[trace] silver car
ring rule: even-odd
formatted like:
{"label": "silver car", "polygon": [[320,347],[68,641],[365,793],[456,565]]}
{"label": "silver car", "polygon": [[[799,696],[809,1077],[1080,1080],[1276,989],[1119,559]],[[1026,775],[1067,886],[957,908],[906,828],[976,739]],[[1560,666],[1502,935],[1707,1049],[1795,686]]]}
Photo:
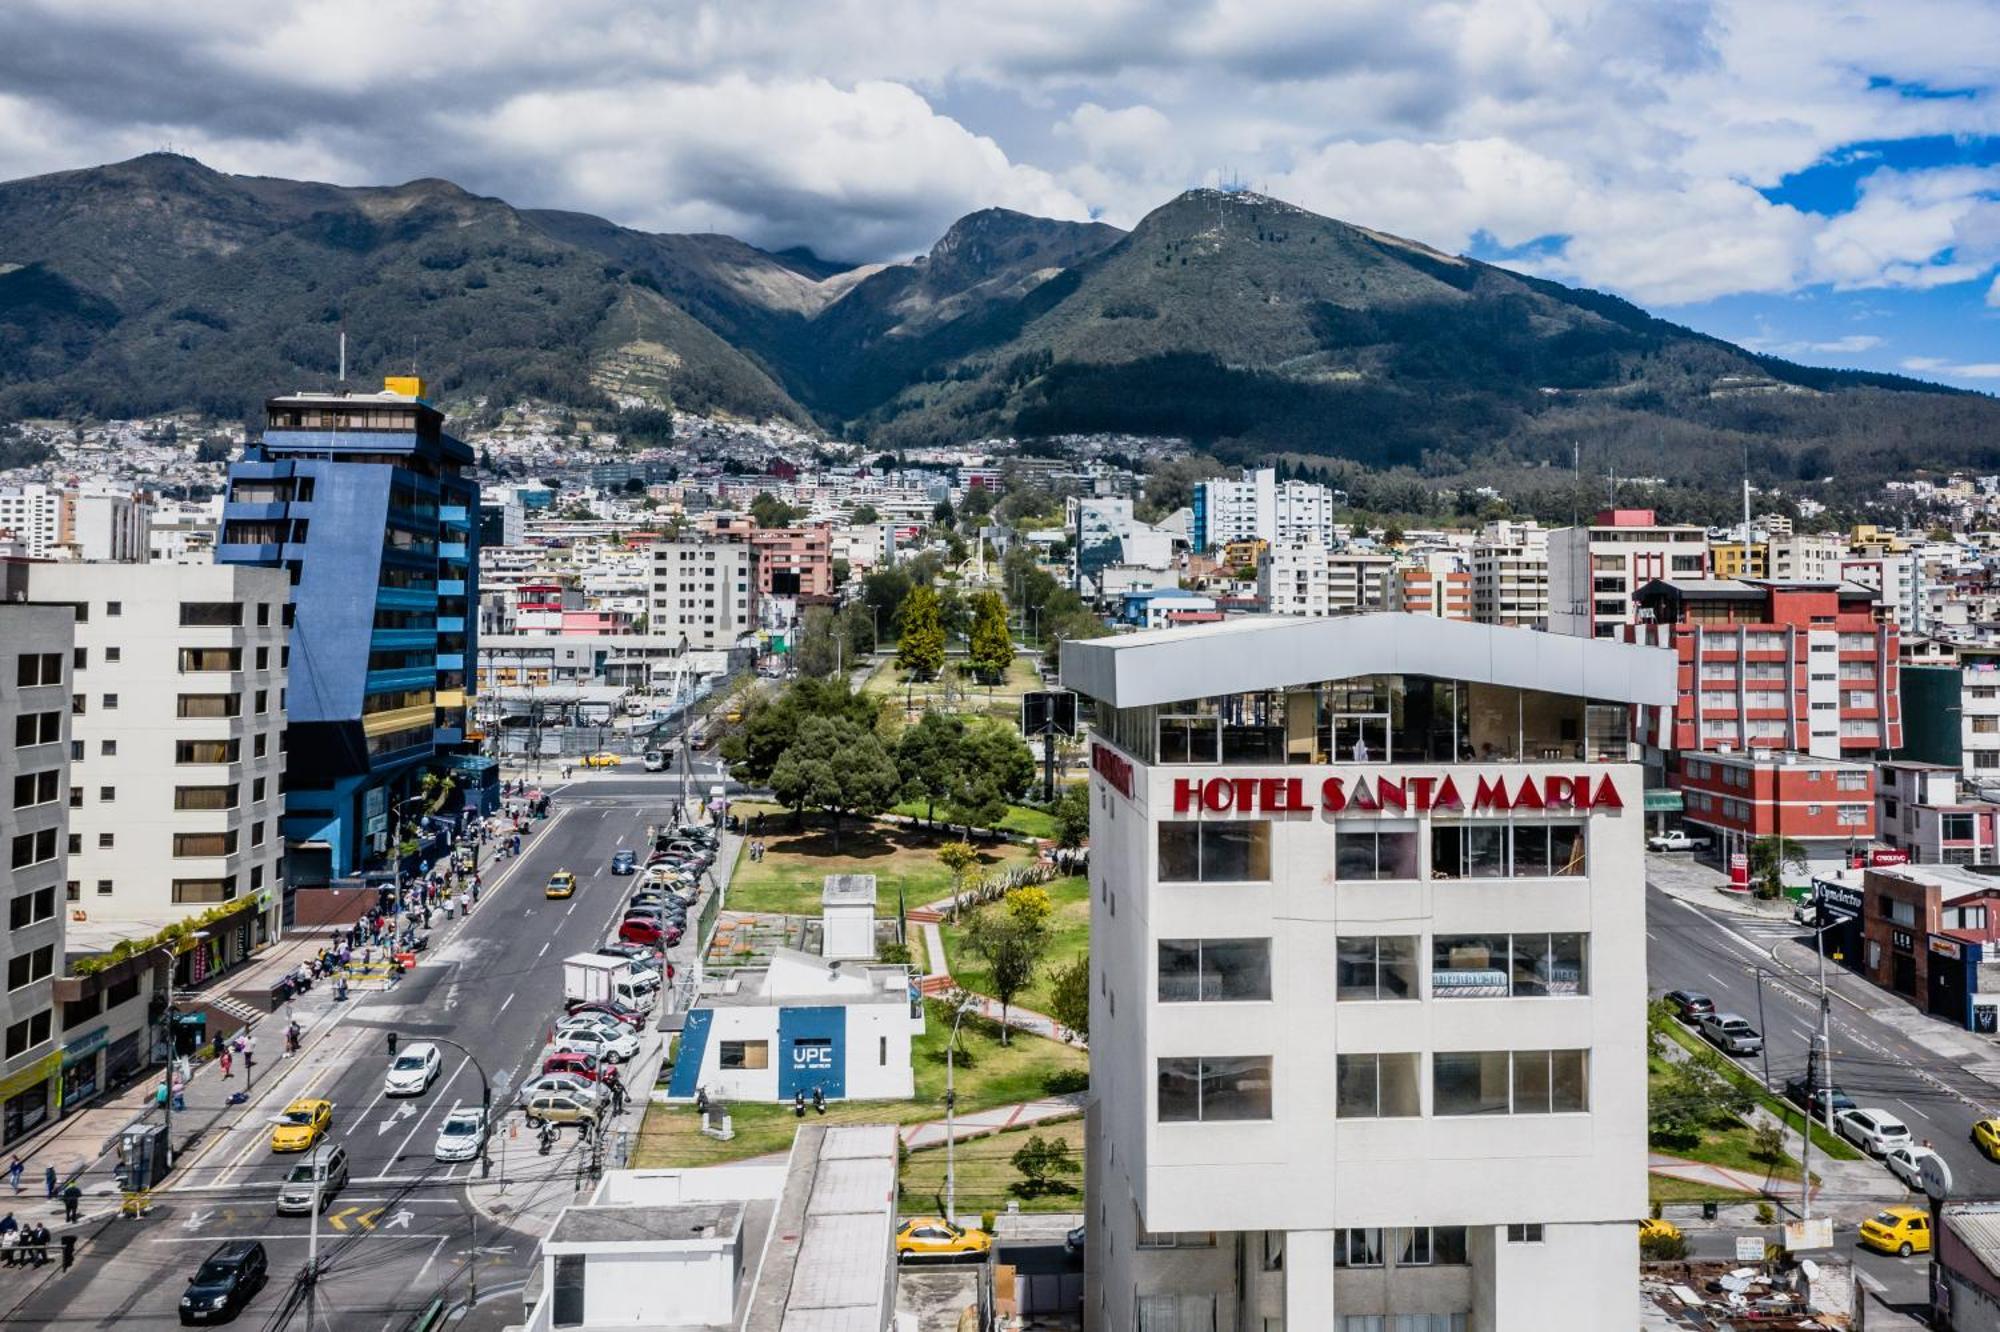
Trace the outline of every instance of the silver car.
{"label": "silver car", "polygon": [[276,1209],[280,1214],[308,1214],[317,1205],[323,1212],[349,1181],[349,1162],[344,1148],[338,1144],[323,1144],[295,1163],[281,1186]]}

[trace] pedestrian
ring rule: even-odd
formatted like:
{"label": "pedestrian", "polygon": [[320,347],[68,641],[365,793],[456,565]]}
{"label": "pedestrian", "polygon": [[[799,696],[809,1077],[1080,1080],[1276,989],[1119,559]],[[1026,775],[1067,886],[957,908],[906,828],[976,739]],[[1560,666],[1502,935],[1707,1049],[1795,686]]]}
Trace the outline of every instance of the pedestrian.
{"label": "pedestrian", "polygon": [[78,1221],[82,1191],[74,1179],[63,1190],[62,1195],[66,1223],[73,1224]]}
{"label": "pedestrian", "polygon": [[51,1200],[55,1199],[58,1189],[58,1180],[57,1173],[52,1163],[45,1167],[45,1181],[46,1199]]}
{"label": "pedestrian", "polygon": [[8,1171],[9,1181],[13,1191],[17,1194],[21,1192],[24,1166],[17,1154],[12,1159]]}
{"label": "pedestrian", "polygon": [[222,1078],[226,1080],[233,1078],[232,1066],[233,1062],[232,1052],[225,1048],[222,1053],[219,1060]]}

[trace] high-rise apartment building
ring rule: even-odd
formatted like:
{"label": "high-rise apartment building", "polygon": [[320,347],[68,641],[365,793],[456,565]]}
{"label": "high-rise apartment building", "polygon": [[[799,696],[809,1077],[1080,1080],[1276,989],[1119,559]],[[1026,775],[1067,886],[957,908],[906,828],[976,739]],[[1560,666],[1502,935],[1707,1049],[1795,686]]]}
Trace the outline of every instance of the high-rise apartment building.
{"label": "high-rise apartment building", "polygon": [[1338,615],[1387,609],[1389,577],[1397,561],[1393,555],[1359,550],[1338,550],[1330,553],[1327,560],[1329,613]]}
{"label": "high-rise apartment building", "polygon": [[152,497],[145,492],[103,482],[87,482],[77,487],[55,487],[34,483],[0,492],[0,528],[14,531],[28,557],[144,563],[149,557],[149,528],[153,507]]}
{"label": "high-rise apartment building", "polygon": [[1840,566],[1847,553],[1847,542],[1837,534],[1774,532],[1768,544],[1768,577],[1778,581],[1828,582],[1842,578]]}
{"label": "high-rise apartment building", "polygon": [[1477,622],[1508,627],[1547,628],[1549,612],[1549,533],[1533,521],[1500,520],[1488,523],[1475,539],[1470,556],[1474,618]]}
{"label": "high-rise apartment building", "polygon": [[52,994],[53,980],[64,967],[66,832],[69,787],[70,667],[73,646],[71,613],[63,608],[0,603],[0,803],[0,846],[7,854],[4,881],[10,925],[0,937],[0,964],[5,966],[6,984],[0,998],[0,1146],[14,1143],[46,1122],[60,1102],[64,1063],[62,1023]]}
{"label": "high-rise apartment building", "polygon": [[1185,1328],[1591,1332],[1631,1326],[1637,1293],[1637,1220],[1646,1213],[1645,950],[1642,778],[1625,730],[1632,707],[1672,702],[1673,657],[1655,650],[1404,614],[1339,619],[1251,620],[1063,644],[1063,681],[1095,702],[1091,765],[1092,1084],[1088,1115],[1085,1327],[1113,1332]]}
{"label": "high-rise apartment building", "polygon": [[761,596],[787,598],[828,596],[834,591],[831,545],[831,526],[823,523],[800,526],[758,529],[749,535],[750,544],[757,549],[758,590]]}
{"label": "high-rise apartment building", "polygon": [[1265,548],[1257,563],[1259,600],[1267,613],[1291,616],[1324,616],[1330,614],[1329,587],[1330,574],[1327,548],[1317,540],[1273,544]]}
{"label": "high-rise apartment building", "polygon": [[1707,536],[1701,526],[1661,524],[1651,509],[1612,509],[1599,512],[1590,526],[1555,529],[1549,535],[1549,627],[1557,633],[1602,638],[1622,637],[1622,626],[1636,622],[1635,592],[1651,581],[1699,580],[1707,575]]}
{"label": "high-rise apartment building", "polygon": [[476,659],[479,497],[471,449],[443,429],[443,415],[423,398],[422,380],[390,378],[381,393],[299,393],[267,401],[265,433],[230,468],[230,490],[216,562],[282,568],[290,578],[292,602],[289,756],[292,773],[285,804],[285,832],[303,854],[291,862],[291,875],[302,884],[351,873],[387,850],[395,804],[414,795],[420,772],[442,759],[457,769],[462,786],[484,787],[493,775],[487,762],[458,752],[466,737],[468,670]]}
{"label": "high-rise apartment building", "polygon": [[1399,564],[1390,572],[1388,609],[1398,612],[1433,616],[1447,619],[1470,620],[1474,619],[1472,575],[1466,571],[1422,565]]}
{"label": "high-rise apartment building", "polygon": [[27,595],[32,602],[71,607],[75,617],[71,691],[68,856],[69,909],[88,921],[164,922],[191,917],[230,902],[242,907],[210,925],[199,968],[205,974],[234,965],[280,932],[283,904],[289,582],[284,570],[237,565],[130,565],[51,563],[26,567]]}
{"label": "high-rise apartment building", "polygon": [[691,650],[729,649],[757,628],[758,550],[752,543],[729,540],[694,541],[656,542],[652,549],[653,568],[647,627],[650,635],[686,635]]}
{"label": "high-rise apartment building", "polygon": [[1329,548],[1334,542],[1334,492],[1326,486],[1295,480],[1278,482],[1274,468],[1246,469],[1238,479],[1215,479],[1198,483],[1193,494],[1193,549],[1205,553],[1235,541],[1260,540],[1270,543],[1316,541]]}

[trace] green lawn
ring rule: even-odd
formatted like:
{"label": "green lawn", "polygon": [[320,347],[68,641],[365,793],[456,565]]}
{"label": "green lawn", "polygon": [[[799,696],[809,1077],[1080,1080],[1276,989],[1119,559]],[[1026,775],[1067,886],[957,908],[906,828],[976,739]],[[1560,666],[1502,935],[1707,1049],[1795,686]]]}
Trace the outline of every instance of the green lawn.
{"label": "green lawn", "polygon": [[[1651,1143],[1655,1150],[1691,1160],[1736,1170],[1755,1178],[1779,1182],[1790,1181],[1794,1183],[1799,1179],[1799,1162],[1789,1155],[1781,1153],[1775,1162],[1755,1155],[1753,1131],[1747,1123],[1738,1118],[1711,1121],[1698,1138],[1692,1142],[1672,1141]],[[1669,1066],[1667,1060],[1657,1054],[1648,1059],[1649,1087],[1659,1083]]]}
{"label": "green lawn", "polygon": [[[767,815],[762,836],[767,852],[761,861],[751,862],[746,849],[739,853],[726,898],[731,910],[818,915],[824,878],[830,874],[865,873],[877,875],[878,914],[893,914],[899,887],[909,908],[949,896],[952,886],[950,871],[937,860],[935,851],[952,836],[907,825],[848,821],[836,841],[822,821],[808,816],[805,833],[793,833],[790,813],[780,812]],[[988,872],[1031,861],[1033,853],[1028,848],[1002,843],[980,843],[980,866]]]}
{"label": "green lawn", "polygon": [[[1054,817],[1040,809],[1019,805],[1010,805],[998,826],[1003,830],[1038,839],[1052,839],[1057,835]],[[907,801],[893,806],[889,812],[896,815],[922,820],[934,814],[942,824],[943,814],[935,812],[921,801]]]}
{"label": "green lawn", "polygon": [[[1719,1054],[1714,1048],[1672,1019],[1663,1019],[1655,1024],[1694,1058],[1702,1059],[1725,1070],[1731,1077],[1749,1089],[1764,1109],[1778,1117],[1796,1134],[1806,1121],[1804,1115],[1789,1102],[1770,1092],[1740,1066]],[[1863,1154],[1815,1120],[1811,1125],[1812,1146],[1834,1160],[1861,1160]]]}
{"label": "green lawn", "polygon": [[931,707],[947,708],[957,714],[986,716],[1018,722],[1021,695],[1044,687],[1033,656],[1015,656],[1004,679],[992,686],[972,680],[964,657],[948,657],[946,670],[961,672],[950,680],[913,681],[896,665],[893,657],[879,665],[863,684],[861,690],[879,695],[893,716],[906,722]]}
{"label": "green lawn", "polygon": [[[959,1111],[970,1112],[1085,1088],[1088,1076],[1088,1056],[1074,1048],[1016,1031],[1009,1045],[1000,1045],[998,1024],[969,1016],[960,1029],[955,1081]],[[635,1145],[632,1164],[637,1167],[700,1165],[739,1160],[788,1150],[797,1122],[789,1105],[736,1102],[730,1106],[737,1137],[724,1144],[699,1133],[699,1117],[691,1106],[650,1106]],[[950,1010],[942,1002],[926,1000],[926,1030],[913,1041],[912,1056],[916,1095],[910,1101],[833,1102],[824,1120],[836,1123],[915,1123],[942,1118],[946,1068],[945,1049],[950,1033]]]}
{"label": "green lawn", "polygon": [[[1052,939],[1050,949],[1030,988],[1014,1000],[1019,1006],[1047,1013],[1054,972],[1088,950],[1090,903],[1088,880],[1080,875],[1055,880],[1046,886],[1056,908],[1050,922]],[[966,926],[947,923],[940,926],[952,976],[964,989],[989,995],[988,970],[982,960],[965,945]]]}
{"label": "green lawn", "polygon": [[1665,1204],[1687,1204],[1705,1202],[1732,1203],[1756,1201],[1760,1195],[1721,1188],[1657,1174],[1649,1174],[1649,1202]]}
{"label": "green lawn", "polygon": [[[959,1214],[1001,1212],[1013,1201],[1025,1212],[1078,1212],[1083,1210],[1084,1122],[1080,1117],[961,1142],[955,1146],[956,1208]],[[1065,1142],[1079,1170],[1066,1178],[1070,1188],[1048,1193],[1022,1193],[1025,1179],[1012,1163],[1013,1154],[1035,1134]],[[910,1153],[902,1167],[899,1188],[902,1209],[905,1213],[928,1209],[943,1210],[947,1153],[940,1147]]]}

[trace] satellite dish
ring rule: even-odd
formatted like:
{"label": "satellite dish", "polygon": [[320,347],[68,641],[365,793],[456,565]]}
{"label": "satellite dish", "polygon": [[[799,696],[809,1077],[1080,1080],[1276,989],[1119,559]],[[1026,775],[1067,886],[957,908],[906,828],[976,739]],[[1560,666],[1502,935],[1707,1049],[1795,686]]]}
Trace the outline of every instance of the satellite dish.
{"label": "satellite dish", "polygon": [[1919,1165],[1919,1179],[1925,1194],[1934,1201],[1941,1203],[1949,1196],[1952,1186],[1952,1175],[1947,1162],[1939,1155],[1932,1153],[1921,1158]]}

